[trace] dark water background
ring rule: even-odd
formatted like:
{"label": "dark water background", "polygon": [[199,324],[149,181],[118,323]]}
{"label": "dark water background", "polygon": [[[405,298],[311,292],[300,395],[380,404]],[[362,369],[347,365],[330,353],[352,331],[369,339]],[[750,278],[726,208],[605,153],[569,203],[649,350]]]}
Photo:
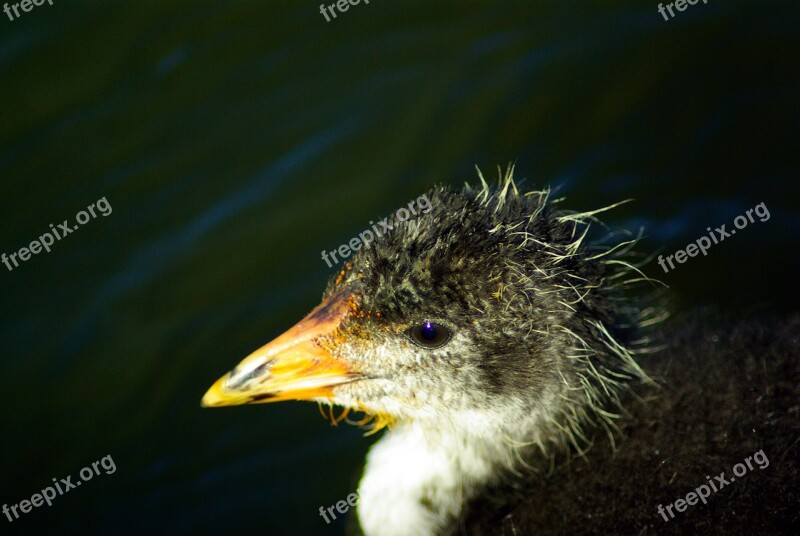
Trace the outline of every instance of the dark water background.
{"label": "dark water background", "polygon": [[110,453],[117,467],[12,523],[0,516],[0,533],[122,533],[339,534],[342,524],[326,526],[317,512],[352,493],[370,439],[351,426],[332,429],[311,403],[297,403],[207,410],[198,401],[212,380],[313,308],[331,271],[319,257],[437,183],[475,182],[475,164],[488,173],[512,160],[528,185],[551,185],[568,198],[565,207],[584,210],[634,198],[604,218],[612,225],[647,230],[643,250],[672,252],[763,201],[772,215],[664,275],[655,263],[648,272],[670,284],[680,309],[711,304],[736,315],[797,311],[800,222],[799,96],[800,12],[797,2],[700,2],[666,23],[656,11],[657,2],[423,2],[372,0],[326,23],[316,2],[72,2],[54,0],[11,22],[0,12],[0,253],[11,253],[105,195],[113,214],[97,218],[11,272],[0,264],[0,445],[0,502],[13,504]]}

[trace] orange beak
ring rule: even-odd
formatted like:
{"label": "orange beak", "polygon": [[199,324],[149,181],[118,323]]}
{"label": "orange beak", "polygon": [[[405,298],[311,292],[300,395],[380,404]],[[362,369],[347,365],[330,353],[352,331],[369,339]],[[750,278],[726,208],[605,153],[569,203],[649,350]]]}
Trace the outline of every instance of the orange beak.
{"label": "orange beak", "polygon": [[231,371],[216,381],[203,397],[201,406],[211,407],[293,400],[308,400],[318,398],[331,398],[333,387],[364,378],[345,363],[334,358],[329,351],[321,345],[323,339],[329,342],[334,338],[342,322],[351,312],[353,305],[353,288],[332,295],[294,326],[271,342],[249,355]]}

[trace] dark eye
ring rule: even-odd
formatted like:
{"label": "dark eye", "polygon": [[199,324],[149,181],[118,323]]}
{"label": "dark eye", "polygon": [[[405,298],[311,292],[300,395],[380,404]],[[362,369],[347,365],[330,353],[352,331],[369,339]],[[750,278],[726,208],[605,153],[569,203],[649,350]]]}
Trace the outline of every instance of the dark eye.
{"label": "dark eye", "polygon": [[421,346],[427,348],[437,348],[447,343],[451,335],[448,329],[441,325],[427,321],[423,323],[413,326],[408,330],[408,334],[412,341]]}

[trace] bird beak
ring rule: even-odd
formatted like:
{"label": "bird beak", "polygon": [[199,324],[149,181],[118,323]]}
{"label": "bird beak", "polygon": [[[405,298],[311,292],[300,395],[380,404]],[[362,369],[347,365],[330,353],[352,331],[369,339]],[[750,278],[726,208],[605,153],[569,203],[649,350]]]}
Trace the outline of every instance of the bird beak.
{"label": "bird beak", "polygon": [[340,325],[355,307],[354,300],[355,289],[351,288],[332,295],[294,326],[271,342],[249,355],[231,371],[215,382],[202,398],[201,406],[211,407],[293,400],[308,400],[318,398],[330,398],[334,387],[364,378],[345,363],[333,357],[329,348],[341,340]]}

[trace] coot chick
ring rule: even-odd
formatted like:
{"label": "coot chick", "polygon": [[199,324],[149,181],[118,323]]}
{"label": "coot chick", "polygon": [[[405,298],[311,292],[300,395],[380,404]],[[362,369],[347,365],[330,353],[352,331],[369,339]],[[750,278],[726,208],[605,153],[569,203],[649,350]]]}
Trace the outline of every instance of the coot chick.
{"label": "coot chick", "polygon": [[[329,282],[320,305],[288,331],[244,360],[207,391],[202,404],[212,406],[307,399],[363,412],[374,419],[374,429],[391,428],[370,450],[359,487],[358,522],[367,536],[469,533],[525,534],[632,530],[639,532],[677,527],[713,512],[706,504],[663,521],[655,508],[686,495],[685,483],[704,485],[707,473],[737,462],[768,441],[766,424],[779,421],[781,432],[767,456],[793,460],[788,443],[798,437],[796,347],[786,336],[793,326],[784,326],[773,353],[705,352],[702,345],[688,353],[669,338],[660,343],[652,328],[665,317],[663,305],[634,290],[639,285],[655,287],[640,270],[631,249],[636,239],[591,239],[598,212],[576,213],[560,209],[546,191],[519,192],[510,170],[497,186],[466,187],[462,192],[438,187],[427,194],[433,209],[404,222],[394,222],[393,230],[361,250]],[[747,503],[746,519],[768,521],[761,501]],[[741,494],[763,482],[754,474],[727,495]],[[796,506],[797,491],[779,487],[765,488],[787,493],[780,499]],[[672,350],[654,353],[650,375],[640,365],[661,344]],[[741,389],[746,386],[759,391],[742,406]],[[681,414],[696,418],[682,433]],[[751,436],[744,434],[744,425],[759,424]],[[721,489],[717,507],[729,506]],[[690,382],[671,386],[669,380]],[[773,413],[780,410],[794,421]]]}

